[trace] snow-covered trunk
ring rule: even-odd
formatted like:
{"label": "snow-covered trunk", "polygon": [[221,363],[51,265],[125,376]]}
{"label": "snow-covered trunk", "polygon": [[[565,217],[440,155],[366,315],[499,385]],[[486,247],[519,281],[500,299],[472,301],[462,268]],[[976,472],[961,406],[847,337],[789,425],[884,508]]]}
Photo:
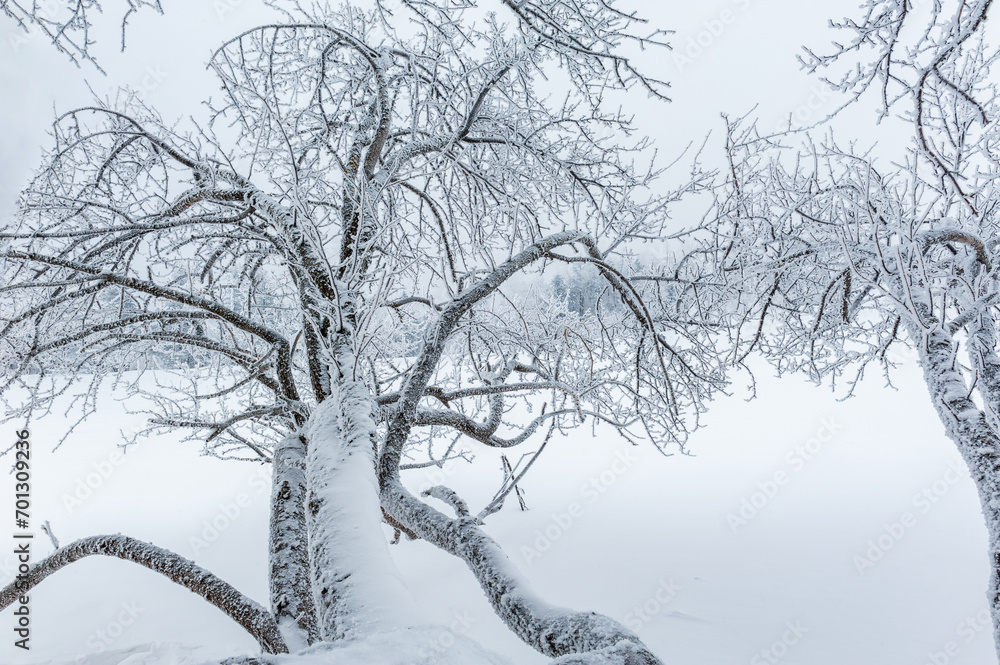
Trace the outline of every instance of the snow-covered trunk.
{"label": "snow-covered trunk", "polygon": [[289,648],[293,652],[303,649],[319,639],[310,581],[309,558],[305,505],[306,500],[305,469],[306,444],[301,436],[289,436],[280,442],[273,454],[269,549],[270,596],[271,610]]}
{"label": "snow-covered trunk", "polygon": [[938,326],[921,336],[921,330],[912,325],[910,331],[911,339],[917,340],[918,351],[925,379],[938,415],[967,465],[978,491],[988,534],[989,559],[991,568],[988,596],[993,623],[995,646],[1000,655],[1000,437],[987,416],[970,398],[971,388],[956,366],[958,346],[952,336]]}
{"label": "snow-covered trunk", "polygon": [[592,612],[580,612],[552,605],[537,596],[497,543],[480,528],[474,517],[463,514],[453,520],[416,498],[405,489],[397,478],[382,477],[382,503],[391,515],[422,538],[464,560],[476,577],[497,614],[518,637],[543,654],[557,658],[558,663],[572,664],[599,663],[606,665],[661,665],[661,661],[649,651],[636,635],[608,617]]}
{"label": "snow-covered trunk", "polygon": [[[381,525],[382,519],[375,469],[376,426],[372,416],[373,403],[368,388],[361,380],[336,375],[332,380],[330,397],[314,409],[306,429],[308,447],[306,468],[308,533],[313,595],[321,639],[328,641],[366,636],[370,634],[424,623],[389,554],[387,540]],[[349,373],[353,359],[342,356],[340,367]]]}
{"label": "snow-covered trunk", "polygon": [[991,310],[987,309],[972,319],[968,327],[968,343],[966,347],[971,366],[976,373],[976,389],[982,397],[984,410],[991,427],[995,430],[1000,430],[1000,358],[997,354],[998,346],[998,320]]}

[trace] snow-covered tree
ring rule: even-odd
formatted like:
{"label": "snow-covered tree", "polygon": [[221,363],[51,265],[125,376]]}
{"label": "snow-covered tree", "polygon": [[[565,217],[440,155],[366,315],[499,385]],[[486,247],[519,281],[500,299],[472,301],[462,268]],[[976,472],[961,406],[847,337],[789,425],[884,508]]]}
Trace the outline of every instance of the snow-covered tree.
{"label": "snow-covered tree", "polygon": [[[583,316],[587,313],[602,308],[621,306],[621,301],[616,298],[606,298],[610,291],[606,282],[595,267],[588,265],[577,264],[565,275],[556,275],[553,279],[550,286],[552,295],[557,299],[565,302],[567,309],[578,316]],[[636,272],[635,265],[628,273]]]}
{"label": "snow-covered tree", "polygon": [[[270,609],[264,609],[193,563],[125,536],[97,536],[65,546],[31,569],[30,585],[82,556],[104,554],[147,565],[205,597],[250,630],[267,654],[370,637],[424,625],[390,561],[381,521],[459,557],[468,565],[500,617],[527,644],[562,663],[659,663],[637,636],[606,616],[556,607],[536,597],[483,526],[530,469],[532,457],[511,472],[494,500],[476,512],[451,489],[439,485],[415,497],[406,482],[407,469],[446,462],[467,442],[500,449],[533,442],[539,454],[550,437],[590,422],[665,449],[681,445],[708,395],[722,384],[722,369],[712,349],[716,308],[696,287],[705,261],[680,261],[669,284],[629,279],[635,251],[665,260],[686,245],[667,212],[672,202],[707,185],[697,168],[668,193],[642,139],[630,139],[630,118],[616,106],[635,92],[664,98],[665,84],[642,73],[627,55],[641,47],[661,45],[659,34],[606,0],[539,2],[532,0],[407,0],[368,7],[295,7],[282,21],[247,31],[219,47],[210,62],[224,92],[206,120],[182,129],[127,96],[67,112],[55,122],[55,145],[23,197],[15,226],[5,232],[0,353],[9,416],[21,423],[46,412],[62,395],[73,395],[80,418],[94,414],[100,392],[112,382],[142,395],[153,431],[185,431],[215,456],[271,463]],[[534,275],[563,264],[589,264],[605,290],[589,310],[572,312]],[[0,592],[0,607],[13,601],[14,586]]]}
{"label": "snow-covered tree", "polygon": [[995,65],[999,53],[987,38],[993,4],[988,0],[915,3],[908,0],[871,0],[863,5],[864,16],[834,25],[847,35],[828,56],[808,51],[802,61],[810,70],[832,72],[826,80],[851,100],[876,101],[881,130],[891,137],[901,126],[913,139],[895,154],[890,147],[859,148],[859,142],[829,130],[822,141],[807,140],[802,147],[787,147],[796,136],[765,136],[745,120],[729,123],[730,178],[720,198],[714,248],[720,281],[732,287],[739,338],[734,359],[740,362],[755,350],[772,360],[780,372],[803,371],[816,380],[846,381],[848,393],[868,366],[881,365],[887,372],[908,354],[893,353],[894,346],[909,349],[921,366],[935,411],[967,464],[978,489],[989,537],[990,579],[988,597],[1000,650],[1000,331],[998,256],[1000,241],[1000,114]]}

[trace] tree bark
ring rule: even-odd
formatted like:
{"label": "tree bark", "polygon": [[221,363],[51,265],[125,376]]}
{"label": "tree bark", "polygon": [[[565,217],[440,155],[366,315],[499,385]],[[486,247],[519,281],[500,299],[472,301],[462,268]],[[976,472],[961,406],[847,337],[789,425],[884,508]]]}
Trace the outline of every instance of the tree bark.
{"label": "tree bark", "polygon": [[306,519],[305,455],[307,446],[301,436],[290,436],[282,441],[274,451],[272,468],[273,480],[271,502],[269,543],[270,600],[272,613],[291,651],[298,651],[318,641],[319,635],[311,591]]}
{"label": "tree bark", "polygon": [[47,577],[65,566],[87,556],[100,555],[115,557],[141,565],[162,575],[194,592],[218,608],[248,631],[257,641],[264,652],[273,654],[289,652],[272,615],[257,603],[247,598],[233,587],[194,563],[174,553],[143,541],[117,534],[84,538],[62,548],[32,566],[28,572],[0,591],[0,610],[4,609]]}
{"label": "tree bark", "polygon": [[938,415],[967,465],[978,492],[988,534],[988,553],[991,571],[987,595],[990,607],[996,649],[1000,654],[1000,437],[987,416],[970,398],[971,391],[965,379],[955,367],[958,348],[953,338],[939,327],[925,332],[911,324],[909,334],[916,342],[925,380]]}

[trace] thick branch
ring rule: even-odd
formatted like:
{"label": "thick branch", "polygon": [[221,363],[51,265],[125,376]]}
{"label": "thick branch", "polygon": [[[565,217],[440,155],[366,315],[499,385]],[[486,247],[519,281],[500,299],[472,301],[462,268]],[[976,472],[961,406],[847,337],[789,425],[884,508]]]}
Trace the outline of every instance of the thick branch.
{"label": "thick branch", "polygon": [[494,423],[492,418],[487,424],[481,424],[457,412],[443,409],[418,409],[412,425],[417,426],[443,426],[450,427],[473,439],[491,447],[500,448],[508,448],[516,446],[524,442],[534,434],[543,421],[560,416],[581,413],[571,409],[565,409],[542,414],[531,421],[520,433],[510,438],[504,438],[494,435],[499,425],[499,419]]}
{"label": "thick branch", "polygon": [[580,612],[554,606],[537,597],[509,560],[499,545],[478,526],[475,518],[461,515],[455,519],[451,519],[412,496],[397,479],[385,481],[382,491],[382,504],[398,521],[408,526],[420,537],[465,561],[476,577],[497,614],[523,641],[545,655],[552,657],[600,653],[611,658],[601,661],[623,665],[663,665],[642,643],[638,637],[610,618],[593,612]]}
{"label": "thick branch", "polygon": [[988,272],[992,272],[992,266],[984,243],[977,235],[957,229],[950,228],[925,232],[919,238],[924,254],[934,244],[953,242],[964,244],[970,247],[976,252],[977,260],[985,267]]}
{"label": "thick branch", "polygon": [[115,557],[141,565],[162,575],[204,598],[246,629],[257,641],[265,653],[287,653],[288,649],[271,614],[257,603],[247,598],[232,586],[183,557],[149,543],[118,534],[95,536],[79,540],[58,550],[36,564],[25,574],[0,591],[0,609],[6,608],[50,575],[62,568],[84,557],[95,555]]}

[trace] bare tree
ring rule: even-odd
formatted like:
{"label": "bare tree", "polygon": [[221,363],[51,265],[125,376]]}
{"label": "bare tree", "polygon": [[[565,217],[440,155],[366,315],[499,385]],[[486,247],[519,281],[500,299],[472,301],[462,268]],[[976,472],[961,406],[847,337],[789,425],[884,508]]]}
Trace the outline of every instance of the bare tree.
{"label": "bare tree", "polygon": [[[677,261],[672,282],[630,280],[635,252],[680,253],[686,233],[669,220],[669,204],[709,184],[696,166],[677,189],[663,194],[644,139],[630,140],[630,120],[611,100],[631,88],[664,98],[665,84],[643,74],[624,54],[630,47],[661,46],[661,35],[605,0],[577,2],[407,0],[366,9],[294,8],[282,22],[253,29],[223,44],[210,61],[225,93],[208,120],[183,132],[129,97],[76,109],[55,122],[56,145],[22,199],[17,228],[2,235],[7,241],[0,352],[7,396],[26,386],[31,399],[8,404],[10,417],[23,421],[45,413],[63,395],[73,395],[81,419],[94,413],[101,389],[113,381],[143,395],[153,431],[185,431],[214,456],[269,461],[273,471],[270,547],[271,614],[284,642],[261,640],[268,653],[423,623],[395,575],[380,524],[381,519],[466,561],[501,619],[526,643],[563,663],[659,663],[636,636],[606,616],[554,607],[536,597],[482,525],[524,477],[533,456],[511,473],[495,499],[476,513],[449,487],[433,487],[423,494],[450,507],[448,515],[407,489],[406,469],[445,462],[470,443],[502,449],[541,441],[589,422],[662,448],[681,447],[707,396],[722,385],[723,372],[712,349],[716,308],[694,285],[711,266],[700,260]],[[586,312],[572,311],[535,277],[570,263],[603,278],[605,291]],[[246,625],[246,599],[203,593],[198,575],[172,575]],[[109,554],[106,546],[80,541],[55,553],[35,581],[83,554]],[[143,564],[160,556],[146,551],[126,558]]]}
{"label": "bare tree", "polygon": [[869,365],[880,365],[888,372],[901,358],[890,351],[895,344],[915,351],[937,414],[967,464],[978,489],[989,537],[989,558],[992,571],[988,594],[997,645],[1000,651],[1000,388],[998,260],[1000,169],[1000,111],[993,68],[999,53],[988,45],[985,33],[993,4],[988,0],[915,4],[907,0],[873,0],[864,4],[864,16],[833,25],[849,35],[830,56],[807,52],[802,61],[809,69],[833,71],[846,64],[846,73],[826,78],[850,100],[876,98],[879,119],[890,132],[896,121],[913,133],[912,145],[904,152],[877,159],[878,149],[861,149],[855,140],[837,140],[832,130],[823,141],[807,140],[802,148],[787,147],[790,137],[761,136],[747,120],[728,123],[730,178],[720,198],[714,247],[720,280],[732,288],[739,332],[734,360],[741,362],[754,350],[770,358],[781,372],[803,371],[816,380],[846,381],[848,394]]}

